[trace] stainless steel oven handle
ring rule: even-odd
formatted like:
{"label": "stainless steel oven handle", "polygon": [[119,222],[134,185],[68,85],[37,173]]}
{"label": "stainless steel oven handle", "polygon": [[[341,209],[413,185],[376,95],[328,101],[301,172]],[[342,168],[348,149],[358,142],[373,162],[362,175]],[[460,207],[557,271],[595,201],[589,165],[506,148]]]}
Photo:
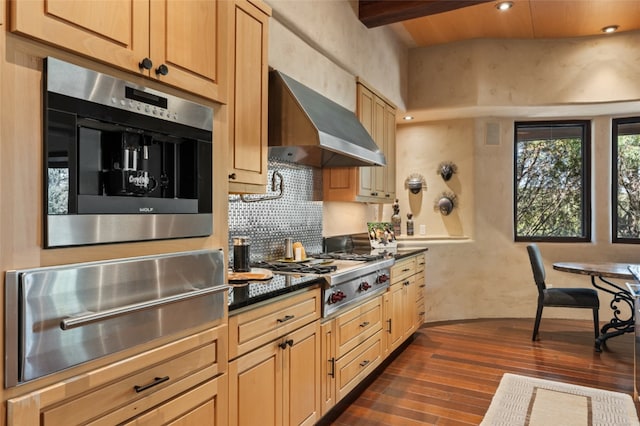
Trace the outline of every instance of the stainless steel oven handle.
{"label": "stainless steel oven handle", "polygon": [[63,319],[60,323],[61,330],[68,330],[88,325],[97,322],[103,321],[114,318],[149,309],[155,308],[174,303],[225,291],[231,287],[224,285],[197,290],[187,293],[182,293],[175,295],[144,302],[128,305],[99,312],[84,315],[76,317],[71,317]]}

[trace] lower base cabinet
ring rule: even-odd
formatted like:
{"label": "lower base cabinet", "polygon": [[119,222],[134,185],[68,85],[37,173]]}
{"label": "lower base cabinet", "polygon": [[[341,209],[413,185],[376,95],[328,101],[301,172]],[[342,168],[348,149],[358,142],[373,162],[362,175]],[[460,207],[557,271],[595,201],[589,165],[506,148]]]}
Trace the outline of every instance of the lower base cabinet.
{"label": "lower base cabinet", "polygon": [[207,426],[227,424],[228,391],[227,378],[227,326],[223,325],[179,340],[155,349],[60,382],[34,392],[7,401],[7,424],[13,426],[106,425],[122,424],[133,425],[180,425],[195,424]]}
{"label": "lower base cabinet", "polygon": [[320,382],[320,324],[316,321],[250,352],[229,363],[229,375],[230,379],[229,394],[233,396],[230,400],[229,425],[245,426],[250,425],[262,426],[297,425],[314,425],[320,418],[319,398]]}
{"label": "lower base cabinet", "polygon": [[382,342],[382,304],[383,296],[377,296],[372,299],[323,323],[321,327],[322,332],[321,391],[321,414],[324,415],[329,411],[379,365],[383,359]]}

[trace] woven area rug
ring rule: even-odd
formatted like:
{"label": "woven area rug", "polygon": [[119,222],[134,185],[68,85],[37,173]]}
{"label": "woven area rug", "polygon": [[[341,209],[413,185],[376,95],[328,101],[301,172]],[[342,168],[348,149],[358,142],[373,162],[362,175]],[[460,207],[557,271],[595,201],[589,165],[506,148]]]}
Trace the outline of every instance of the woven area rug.
{"label": "woven area rug", "polygon": [[606,426],[640,425],[632,397],[626,394],[569,384],[505,373],[481,424],[483,426],[494,426],[498,425],[511,426],[548,426],[552,425],[565,426]]}

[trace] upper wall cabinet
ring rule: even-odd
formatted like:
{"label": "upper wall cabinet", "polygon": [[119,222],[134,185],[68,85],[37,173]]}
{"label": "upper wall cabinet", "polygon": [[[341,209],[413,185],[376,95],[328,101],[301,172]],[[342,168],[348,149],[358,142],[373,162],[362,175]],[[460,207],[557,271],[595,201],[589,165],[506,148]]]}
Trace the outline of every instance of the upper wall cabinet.
{"label": "upper wall cabinet", "polygon": [[270,7],[260,1],[236,0],[232,20],[234,26],[231,52],[235,85],[231,91],[229,102],[230,107],[229,170],[229,192],[240,193],[264,193],[266,189],[268,166],[267,158],[268,154],[268,124],[267,120],[268,104],[268,20],[271,13]]}
{"label": "upper wall cabinet", "polygon": [[227,1],[215,0],[118,0],[102,1],[31,0],[11,2],[10,30],[145,76],[219,102],[226,102],[226,86],[227,68],[225,59],[227,42]]}
{"label": "upper wall cabinet", "polygon": [[357,80],[357,114],[360,120],[384,154],[388,165],[384,167],[336,168],[323,169],[323,200],[328,201],[355,201],[381,203],[392,203],[395,198],[395,159],[396,107],[361,80]]}

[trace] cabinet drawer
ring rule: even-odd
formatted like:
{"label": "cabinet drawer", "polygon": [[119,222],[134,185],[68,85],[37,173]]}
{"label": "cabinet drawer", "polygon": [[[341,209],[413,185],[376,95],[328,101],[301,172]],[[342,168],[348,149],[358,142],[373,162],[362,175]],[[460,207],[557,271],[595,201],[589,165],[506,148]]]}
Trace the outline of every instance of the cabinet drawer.
{"label": "cabinet drawer", "polygon": [[295,330],[302,326],[320,318],[321,310],[321,294],[319,288],[313,288],[296,295],[229,317],[229,360],[239,356]]}
{"label": "cabinet drawer", "polygon": [[336,370],[337,402],[345,396],[352,390],[380,364],[382,360],[382,331],[380,330],[345,356],[336,361]]}
{"label": "cabinet drawer", "polygon": [[[126,421],[153,407],[157,406],[183,392],[224,373],[227,369],[227,329],[224,325],[195,334],[92,371],[68,379],[25,395],[7,401],[8,424],[27,425],[89,424],[112,425]],[[133,386],[143,386],[155,383],[160,382],[137,392]]]}
{"label": "cabinet drawer", "polygon": [[415,257],[416,263],[416,272],[421,272],[425,270],[425,266],[426,262],[425,254],[421,254]]}
{"label": "cabinet drawer", "polygon": [[175,394],[185,390],[198,383],[192,383],[187,379],[192,375],[203,370],[207,372],[201,381],[216,374],[214,361],[216,352],[215,344],[209,344],[164,362],[146,368],[130,376],[122,378],[116,382],[103,387],[60,406],[42,412],[43,423],[52,425],[61,424],[79,424],[102,415],[119,407],[124,407],[105,417],[101,417],[95,424],[111,424],[124,420],[150,408],[167,397],[163,395],[158,402],[157,393],[165,394],[170,389],[170,394]]}
{"label": "cabinet drawer", "polygon": [[345,313],[336,318],[336,357],[339,358],[348,352],[374,334],[382,328],[382,295],[375,298]]}
{"label": "cabinet drawer", "polygon": [[227,375],[225,374],[214,379],[210,380],[163,404],[145,413],[131,421],[123,424],[127,426],[142,425],[195,425],[204,426],[209,425],[213,426],[226,424],[227,420],[226,414],[227,400]]}
{"label": "cabinet drawer", "polygon": [[394,264],[391,269],[391,284],[393,284],[404,279],[414,274],[416,270],[416,257],[409,257],[411,258],[404,259]]}

